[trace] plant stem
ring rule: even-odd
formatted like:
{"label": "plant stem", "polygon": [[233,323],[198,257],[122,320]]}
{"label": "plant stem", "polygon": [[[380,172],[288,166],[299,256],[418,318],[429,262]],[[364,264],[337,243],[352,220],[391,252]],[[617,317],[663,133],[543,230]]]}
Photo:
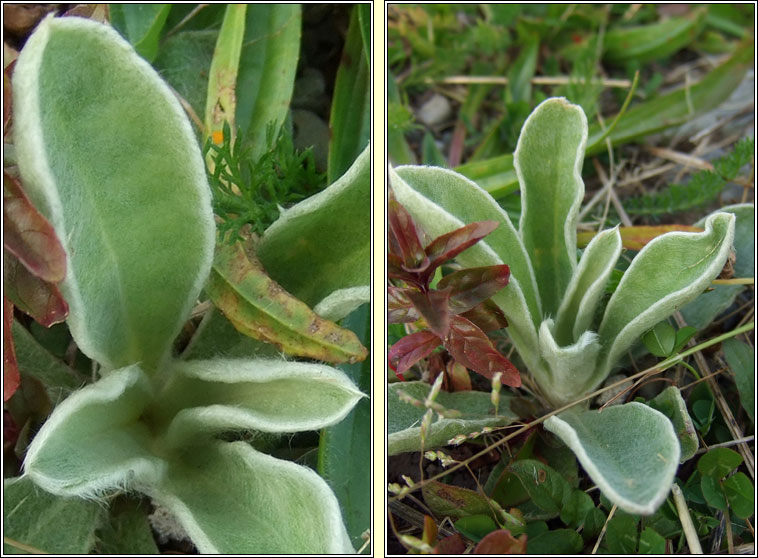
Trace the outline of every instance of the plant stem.
{"label": "plant stem", "polygon": [[694,554],[703,554],[703,551],[683,495],[678,485],[675,482],[672,486],[672,492],[677,510],[690,551]]}

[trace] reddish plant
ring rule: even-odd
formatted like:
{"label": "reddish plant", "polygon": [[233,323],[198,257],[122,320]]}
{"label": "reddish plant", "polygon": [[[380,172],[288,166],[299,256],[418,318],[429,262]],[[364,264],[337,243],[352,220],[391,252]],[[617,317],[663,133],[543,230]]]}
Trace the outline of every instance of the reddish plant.
{"label": "reddish plant", "polygon": [[438,268],[483,238],[498,226],[495,221],[483,221],[470,224],[436,238],[425,245],[422,239],[426,236],[404,207],[390,193],[388,217],[389,229],[388,277],[402,282],[404,286],[388,285],[388,323],[416,322],[422,318],[426,329],[406,336],[394,344],[389,351],[389,365],[401,380],[405,371],[442,345],[457,363],[490,379],[498,372],[502,372],[501,383],[515,387],[521,386],[520,374],[513,364],[496,349],[486,333],[508,326],[502,311],[489,299],[509,282],[510,272],[508,265],[501,265],[464,269],[445,276],[431,289],[431,283]]}

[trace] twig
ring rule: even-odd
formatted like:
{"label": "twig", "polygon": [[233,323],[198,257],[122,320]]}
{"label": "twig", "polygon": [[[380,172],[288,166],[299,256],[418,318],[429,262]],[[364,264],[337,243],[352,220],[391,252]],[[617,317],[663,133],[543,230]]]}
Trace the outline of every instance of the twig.
{"label": "twig", "polygon": [[609,522],[613,516],[617,508],[617,504],[614,504],[609,513],[593,548],[591,554],[595,555],[604,536]]}
{"label": "twig", "polygon": [[704,554],[695,528],[688,510],[687,504],[681,490],[675,482],[672,486],[672,492],[679,517],[687,543],[692,554]]}
{"label": "twig", "polygon": [[[717,406],[722,415],[731,434],[734,439],[742,439],[744,435],[721,391],[715,378],[710,377],[706,380],[714,396]],[[737,447],[745,462],[746,468],[755,481],[755,463],[753,454],[746,443],[741,443]],[[701,352],[697,351],[694,355],[697,364],[704,376],[710,376],[710,369],[707,362]],[[680,328],[685,326],[686,322],[680,312],[675,312],[674,318]],[[687,344],[691,346],[695,343],[692,340]]]}
{"label": "twig", "polygon": [[[494,449],[504,444],[534,427],[544,422],[549,418],[559,414],[577,405],[594,398],[600,394],[613,389],[629,381],[644,376],[661,373],[680,362],[686,357],[701,350],[748,331],[754,329],[754,323],[750,323],[696,345],[664,360],[654,366],[603,387],[585,395],[528,423],[475,454],[440,473],[427,479],[423,483],[419,482],[409,487],[409,492],[417,490],[432,481],[437,480],[455,471],[478,458],[484,456]],[[390,497],[389,502],[400,500],[408,494],[402,494]]]}
{"label": "twig", "polygon": [[707,448],[701,448],[696,451],[694,455],[705,453],[713,448],[734,446],[733,445],[754,441],[755,438],[753,434],[740,439],[727,441],[722,443],[709,445]]}
{"label": "twig", "polygon": [[[464,76],[458,75],[435,80],[431,78],[424,80],[428,83],[459,84],[459,85],[478,84],[505,85],[509,83],[508,77],[498,76]],[[570,76],[537,76],[530,80],[532,84],[539,85],[564,85],[572,83],[584,83],[586,80],[578,80]],[[589,81],[592,85],[599,84],[605,87],[612,88],[629,88],[632,82],[625,79],[602,79]]]}
{"label": "twig", "polygon": [[3,538],[3,543],[18,549],[22,550],[31,554],[48,554],[48,552],[41,550],[37,548],[20,542],[5,536]]}

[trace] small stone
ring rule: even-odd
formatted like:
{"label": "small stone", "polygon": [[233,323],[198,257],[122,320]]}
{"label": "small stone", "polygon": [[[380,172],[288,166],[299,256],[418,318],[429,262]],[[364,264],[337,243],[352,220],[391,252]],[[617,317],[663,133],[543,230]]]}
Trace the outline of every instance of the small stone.
{"label": "small stone", "polygon": [[440,124],[450,117],[452,111],[450,103],[447,98],[440,94],[436,93],[420,107],[417,112],[417,119],[428,126],[432,126]]}

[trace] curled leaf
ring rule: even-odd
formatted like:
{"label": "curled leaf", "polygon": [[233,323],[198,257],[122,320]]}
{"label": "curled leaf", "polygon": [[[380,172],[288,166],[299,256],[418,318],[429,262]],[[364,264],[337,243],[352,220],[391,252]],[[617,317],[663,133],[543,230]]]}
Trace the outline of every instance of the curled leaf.
{"label": "curled leaf", "polygon": [[213,266],[206,290],[211,299],[238,331],[255,339],[274,344],[286,353],[334,363],[357,362],[365,359],[368,353],[354,333],[318,316],[307,305],[290,294],[269,277],[256,259],[246,254],[241,244],[229,245],[218,243]]}

